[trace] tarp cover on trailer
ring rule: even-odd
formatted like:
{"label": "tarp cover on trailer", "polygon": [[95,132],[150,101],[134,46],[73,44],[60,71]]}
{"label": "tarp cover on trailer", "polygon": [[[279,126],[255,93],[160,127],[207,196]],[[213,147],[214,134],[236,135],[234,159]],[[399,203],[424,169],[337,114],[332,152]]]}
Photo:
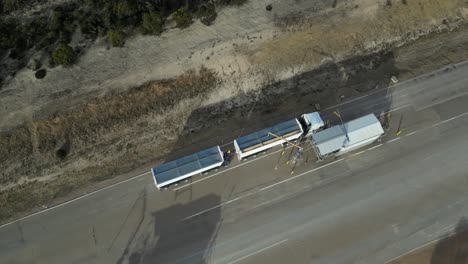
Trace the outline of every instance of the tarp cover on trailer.
{"label": "tarp cover on trailer", "polygon": [[268,133],[270,132],[280,137],[286,136],[292,134],[302,133],[302,129],[298,123],[297,119],[293,119],[262,130],[253,133],[236,139],[236,141],[241,151],[242,151],[253,146],[260,145],[268,144],[268,141],[273,140],[281,140]]}
{"label": "tarp cover on trailer", "polygon": [[189,155],[153,168],[152,169],[153,176],[155,177],[157,184],[162,185],[166,182],[182,177],[186,175],[193,175],[193,173],[210,167],[223,161],[222,154],[218,146],[217,146],[199,152],[194,154]]}
{"label": "tarp cover on trailer", "polygon": [[346,133],[341,125],[337,125],[323,130],[313,134],[312,135],[313,140],[321,155],[326,155],[332,153],[341,149],[347,142]]}
{"label": "tarp cover on trailer", "polygon": [[365,141],[371,140],[383,134],[384,132],[382,127],[379,121],[373,113],[365,116],[358,118],[348,122],[343,125],[337,125],[312,134],[312,138],[321,155],[326,155],[342,149],[351,147]]}
{"label": "tarp cover on trailer", "polygon": [[348,135],[349,141],[349,145],[353,145],[366,140],[373,137],[378,136],[384,133],[384,131],[379,121],[373,113],[368,115],[364,116],[344,124]]}

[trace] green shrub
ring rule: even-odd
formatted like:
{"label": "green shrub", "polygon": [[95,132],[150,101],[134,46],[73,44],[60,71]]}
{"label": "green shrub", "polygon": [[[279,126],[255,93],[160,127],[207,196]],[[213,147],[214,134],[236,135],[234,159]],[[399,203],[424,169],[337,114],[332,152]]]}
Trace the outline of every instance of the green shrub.
{"label": "green shrub", "polygon": [[181,8],[180,8],[174,12],[174,18],[176,22],[177,27],[181,28],[185,28],[191,25],[193,21],[192,22],[192,17],[185,9]]}
{"label": "green shrub", "polygon": [[15,38],[11,36],[10,37],[6,36],[2,36],[1,38],[0,36],[0,49],[10,49],[15,47],[16,45],[16,38]]}
{"label": "green shrub", "polygon": [[210,3],[209,4],[200,6],[196,13],[196,16],[201,19],[200,20],[203,24],[208,25],[209,25],[216,19],[217,15],[216,10],[214,4]]}
{"label": "green shrub", "polygon": [[18,40],[21,35],[21,30],[19,22],[14,19],[1,19],[1,16],[0,18],[0,49],[6,49],[15,48],[17,44]]}
{"label": "green shrub", "polygon": [[53,50],[52,56],[52,60],[54,64],[59,65],[71,65],[74,61],[75,57],[75,53],[72,47],[71,47],[64,43],[60,43],[54,51]]}
{"label": "green shrub", "polygon": [[248,1],[246,0],[218,0],[217,3],[219,3],[221,5],[238,5],[238,6],[243,4]]}
{"label": "green shrub", "polygon": [[78,16],[78,22],[80,26],[81,30],[82,33],[87,35],[92,38],[96,37],[98,35],[99,27],[102,27],[104,22],[103,21],[101,17],[96,14],[92,13],[83,13]]}
{"label": "green shrub", "polygon": [[53,12],[48,26],[50,31],[54,31],[56,32],[60,30],[62,26],[63,20],[63,14],[61,10],[54,10]]}
{"label": "green shrub", "polygon": [[21,9],[28,1],[22,0],[3,0],[3,11],[6,12],[10,12]]}
{"label": "green shrub", "polygon": [[138,6],[138,1],[124,0],[118,0],[114,1],[110,1],[110,3],[105,4],[105,9],[103,10],[107,27],[110,28],[121,31],[128,29],[133,29],[141,24],[141,12]]}
{"label": "green shrub", "polygon": [[115,1],[117,2],[113,2],[110,7],[111,11],[112,14],[119,18],[123,17],[127,17],[134,14],[136,11],[134,7],[134,6],[131,5],[130,2],[124,1]]}
{"label": "green shrub", "polygon": [[158,35],[161,33],[162,29],[162,22],[161,18],[159,14],[155,12],[149,12],[151,13],[147,13],[143,14],[142,20],[142,24],[143,32],[146,34]]}
{"label": "green shrub", "polygon": [[125,35],[123,32],[114,30],[111,30],[107,32],[108,40],[114,47],[121,47],[124,45],[125,41]]}

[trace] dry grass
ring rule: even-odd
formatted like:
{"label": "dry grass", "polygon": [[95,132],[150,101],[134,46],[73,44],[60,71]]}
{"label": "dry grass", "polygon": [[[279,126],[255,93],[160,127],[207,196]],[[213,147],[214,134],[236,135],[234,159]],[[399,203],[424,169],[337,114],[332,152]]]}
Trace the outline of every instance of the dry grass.
{"label": "dry grass", "polygon": [[[120,94],[111,94],[94,100],[82,106],[46,119],[32,121],[29,125],[19,128],[7,134],[0,135],[0,168],[2,172],[0,183],[4,186],[18,183],[22,178],[29,180],[13,188],[7,188],[0,192],[0,219],[11,217],[14,212],[21,212],[43,204],[83,186],[124,173],[155,157],[164,155],[166,151],[161,151],[154,155],[154,146],[132,146],[132,143],[148,141],[168,137],[176,138],[178,132],[176,124],[184,125],[180,120],[181,116],[188,115],[198,105],[190,104],[186,107],[179,108],[180,102],[198,100],[195,98],[202,98],[216,87],[218,80],[217,75],[204,67],[196,71],[190,71],[174,79],[150,82]],[[64,161],[57,157],[55,152],[65,144],[70,151]],[[54,177],[44,181],[33,181],[37,177],[45,177],[52,173]],[[164,142],[157,145],[164,149]],[[149,140],[147,135],[151,135]]]}
{"label": "dry grass", "polygon": [[304,13],[276,19],[276,25],[289,33],[282,35],[252,52],[251,61],[255,64],[271,67],[287,65],[291,66],[307,64],[317,65],[324,59],[341,59],[346,56],[360,54],[367,51],[375,51],[380,49],[384,46],[396,43],[401,43],[418,35],[426,33],[441,25],[464,19],[462,9],[465,4],[464,0],[443,0],[409,1],[392,1],[390,6],[383,5],[381,1],[360,0],[354,10],[346,12],[346,16],[338,9],[334,15],[326,14],[318,17],[308,18]]}
{"label": "dry grass", "polygon": [[192,71],[182,75],[176,79],[152,82],[131,90],[128,93],[111,95],[97,99],[81,108],[69,113],[63,114],[50,119],[35,121],[35,125],[37,129],[38,144],[38,148],[41,153],[45,155],[51,155],[56,147],[57,142],[64,142],[68,141],[75,146],[79,144],[89,145],[101,135],[113,130],[113,127],[139,118],[145,115],[152,114],[159,114],[173,107],[182,100],[205,95],[213,89],[216,83],[216,79],[214,73],[202,67],[199,72]]}
{"label": "dry grass", "polygon": [[[15,173],[27,170],[28,165],[31,164],[32,150],[32,145],[30,133],[29,129],[26,127],[21,127],[10,133],[1,135],[0,136],[0,167],[1,171],[0,178],[0,184],[5,184],[14,182],[18,179],[15,178]],[[9,166],[11,164],[15,164],[18,163],[16,167]],[[16,172],[12,169],[16,168]]]}

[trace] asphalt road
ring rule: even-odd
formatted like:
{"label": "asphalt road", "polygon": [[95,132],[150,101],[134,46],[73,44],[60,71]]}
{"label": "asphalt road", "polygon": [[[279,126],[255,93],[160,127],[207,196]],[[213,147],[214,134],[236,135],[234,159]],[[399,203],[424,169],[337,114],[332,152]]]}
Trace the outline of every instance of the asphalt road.
{"label": "asphalt road", "polygon": [[[392,111],[391,126],[385,139],[366,149],[319,163],[314,162],[312,151],[306,151],[309,158],[294,169],[285,164],[289,149],[280,157],[281,149],[275,149],[239,163],[235,161],[226,168],[193,178],[192,182],[179,185],[162,192],[155,189],[150,174],[145,174],[66,204],[0,227],[0,263],[277,263],[382,263],[451,231],[463,217],[468,216],[468,160],[466,152],[468,143],[468,64],[464,63],[402,83],[388,90],[377,91],[337,107],[348,117],[359,110],[366,112]],[[398,138],[394,135],[399,124],[402,132]]]}

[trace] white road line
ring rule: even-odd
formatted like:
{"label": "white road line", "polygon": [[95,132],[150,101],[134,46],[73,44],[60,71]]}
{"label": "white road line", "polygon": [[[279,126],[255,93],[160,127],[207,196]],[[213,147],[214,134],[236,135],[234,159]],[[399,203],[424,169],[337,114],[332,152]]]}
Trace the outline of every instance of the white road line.
{"label": "white road line", "polygon": [[379,144],[377,145],[372,147],[366,150],[370,150],[375,149],[382,146],[384,144]]}
{"label": "white road line", "polygon": [[240,261],[249,257],[257,254],[264,251],[274,247],[287,241],[289,240],[287,239],[285,239],[269,246],[259,250],[247,255],[242,257],[238,259],[228,263],[228,264],[232,264]]}
{"label": "white road line", "polygon": [[464,116],[467,115],[468,115],[468,112],[467,112],[460,114],[456,116],[439,122],[431,125],[431,126],[420,129],[421,130],[414,131],[406,135],[403,136],[405,136],[414,135],[412,134],[418,133],[425,130],[435,127],[436,127],[440,125],[454,120]]}
{"label": "white road line", "polygon": [[[412,82],[417,82],[422,79],[428,78],[432,78],[431,74],[435,76],[438,72],[444,74],[446,69],[453,69],[458,66],[463,65],[468,63],[468,60],[461,63],[448,65],[442,68],[435,70],[431,72],[420,75],[410,79],[399,82],[390,86],[371,91],[370,93],[361,96],[335,105],[324,109],[325,110],[329,110],[335,108],[339,106],[345,105],[354,101],[367,97],[376,93],[381,92],[385,90],[393,90],[399,86]],[[410,95],[406,90],[396,90],[391,94],[387,94],[392,96],[403,97]],[[390,111],[395,111],[405,107],[400,107],[396,109]],[[417,89],[412,92],[421,90],[422,89]]]}
{"label": "white road line", "polygon": [[[185,188],[189,187],[194,184],[208,179],[228,171],[242,166],[252,162],[269,156],[279,152],[283,150],[283,149],[279,149],[281,150],[273,151],[273,152],[254,159],[247,161],[224,170],[198,180],[192,182],[188,184],[173,189],[173,191],[176,191]],[[387,112],[384,114],[400,110],[401,109],[408,107],[410,105],[403,105],[403,106],[393,109],[392,109]],[[303,142],[306,143],[311,141],[307,140]],[[285,148],[286,149],[290,148],[290,146],[289,146]],[[356,156],[354,155],[353,155],[351,156]]]}
{"label": "white road line", "polygon": [[[250,193],[246,195],[238,197],[232,200],[225,202],[213,207],[192,215],[181,220],[183,221],[189,219],[225,205],[241,199],[271,188],[278,185],[295,179],[303,176],[307,174],[329,166],[344,160],[344,157],[319,167],[315,168],[292,177],[259,189],[259,191]],[[400,139],[402,137],[399,137],[386,142],[382,143],[349,156],[350,157],[354,157],[364,153],[382,146],[388,143],[394,142]],[[433,125],[439,125],[463,116],[468,115],[468,111],[464,113],[459,115],[455,117],[445,120]],[[420,130],[412,132],[404,136],[416,134],[416,133],[427,129],[431,127],[427,127]],[[280,150],[275,152],[282,151]],[[250,160],[253,161],[255,160]],[[241,164],[237,165],[238,166]]]}
{"label": "white road line", "polygon": [[[173,191],[176,191],[185,188],[189,187],[194,184],[208,179],[215,176],[242,166],[246,165],[250,163],[261,159],[280,152],[283,150],[287,150],[287,149],[291,148],[291,146],[287,146],[287,147],[283,149],[283,148],[272,152],[250,160],[246,161],[243,162],[239,164],[224,170],[218,172],[211,175],[182,186],[180,187],[174,188]],[[303,143],[305,144],[311,141],[306,139]],[[305,148],[304,151],[311,149],[312,148]]]}
{"label": "white road line", "polygon": [[337,107],[340,106],[347,104],[360,99],[367,97],[372,94],[388,89],[389,88],[383,88],[374,91],[368,94],[366,94],[362,96],[355,98],[351,100],[340,103],[330,107],[323,109],[325,110],[329,110]]}
{"label": "white road line", "polygon": [[[419,250],[432,244],[437,243],[437,242],[446,238],[449,237],[454,234],[454,232],[450,232],[426,243],[410,250],[410,251],[404,253],[399,255],[398,256],[384,262],[384,264],[390,263],[391,262],[406,255],[410,254]],[[447,227],[444,229],[450,228],[450,227],[451,226]]]}
{"label": "white road line", "polygon": [[342,158],[337,160],[319,167],[310,170],[302,173],[295,176],[262,188],[257,191],[241,196],[212,207],[199,212],[184,218],[180,221],[184,221],[200,215],[205,213],[214,209],[216,209],[233,202],[253,195],[266,190],[273,187],[288,181],[298,178],[307,174],[318,170],[334,164],[336,163],[345,160]]}
{"label": "white road line", "polygon": [[445,73],[446,69],[452,69],[452,70],[456,69],[460,66],[462,66],[466,64],[468,64],[468,61],[464,61],[459,63],[454,64],[450,64],[443,67],[427,73],[422,74],[410,79],[402,81],[391,86],[388,87],[390,88],[397,87],[407,83],[420,80],[426,78],[434,78],[430,75],[434,75],[434,76],[438,73]]}
{"label": "white road line", "polygon": [[332,162],[319,167],[313,169],[302,173],[290,178],[284,180],[273,184],[260,189],[260,191],[262,191],[266,190],[283,183],[286,182],[290,181],[299,177],[303,176],[307,174],[318,170],[332,165],[339,162],[345,160],[342,158],[339,159]]}
{"label": "white road line", "polygon": [[368,150],[362,150],[362,151],[355,153],[349,156],[352,157],[357,156],[366,152]]}
{"label": "white road line", "polygon": [[[80,196],[71,200],[65,202],[43,210],[34,213],[12,221],[2,225],[0,225],[0,228],[2,228],[15,223],[46,212],[63,206],[87,197],[101,191],[114,187],[132,180],[134,180],[144,176],[151,173],[150,172],[146,172],[127,179],[113,184],[94,191]],[[187,187],[193,184],[214,176],[233,169],[239,167],[257,160],[282,151],[282,149],[270,153],[262,156],[256,159],[253,159],[235,166],[199,180],[187,185],[182,186],[177,188],[173,191]],[[293,177],[274,184],[263,188],[261,190],[267,189],[279,184],[296,178],[324,167],[329,166],[333,164],[343,160],[344,159],[340,159],[320,167],[316,168]],[[433,127],[452,121],[468,114],[468,112],[466,112],[453,117],[430,126]],[[409,136],[429,128],[428,127],[423,129],[406,134],[405,136]],[[356,156],[365,152],[366,151],[362,151],[351,156],[352,157]],[[381,146],[381,144],[366,150],[367,151]],[[235,198],[236,201],[247,196]],[[229,203],[234,201],[230,200]],[[248,195],[252,195],[252,193]]]}
{"label": "white road line", "polygon": [[396,141],[400,139],[400,137],[396,137],[398,138],[395,138],[384,143],[390,143]]}
{"label": "white road line", "polygon": [[[133,177],[111,185],[105,187],[89,193],[83,195],[73,199],[57,205],[46,209],[9,222],[0,226],[2,228],[9,225],[17,222],[46,212],[50,210],[55,209],[75,201],[79,200],[88,196],[107,189],[124,183],[141,177],[151,172],[146,172]],[[387,89],[401,85],[401,84],[419,79],[427,75],[428,76],[433,73],[438,71],[442,72],[443,69],[450,67],[456,67],[463,64],[468,63],[467,61],[457,64],[453,64],[429,73],[418,76],[412,79],[406,80],[395,85],[381,89]],[[247,164],[256,160],[258,160],[254,159],[243,163],[218,173],[191,183],[192,184],[185,185],[178,188],[174,189],[174,191],[187,187],[193,184],[216,175],[243,165]],[[468,114],[467,112],[460,115],[441,122],[435,125],[439,125],[453,120],[460,117]],[[397,108],[393,109],[385,113],[393,112],[404,108],[410,105],[405,105]],[[258,159],[271,155],[280,151],[279,150],[263,156]],[[344,103],[348,103],[354,100],[360,99],[361,98],[356,98],[352,100]],[[365,97],[374,93],[371,93],[360,97]],[[223,145],[224,146],[231,144],[231,140],[230,142]],[[406,135],[408,136],[417,132],[413,132]],[[343,103],[333,106],[335,107],[343,104]],[[334,107],[330,107],[326,109],[330,109]],[[378,90],[372,92],[378,92]]]}
{"label": "white road line", "polygon": [[[271,155],[279,152],[283,149],[276,151],[260,157],[259,158],[247,161],[235,166],[209,176],[190,183],[177,188],[174,188],[173,191],[176,191],[181,189],[186,188],[194,184],[205,180],[220,174],[222,173],[233,169],[249,163],[254,161]],[[381,90],[379,90],[354,99],[350,101],[344,102],[340,104],[328,108],[325,110],[331,109],[338,106],[357,100],[363,98]],[[392,109],[391,109],[383,114],[385,114],[397,111],[405,108],[411,105],[409,104],[405,104],[405,105]],[[228,143],[221,145],[223,147],[232,144],[233,140]],[[309,143],[310,140],[305,141]],[[382,90],[386,89],[388,88],[382,88],[384,89]]]}
{"label": "white road line", "polygon": [[468,112],[464,112],[466,113],[463,113],[454,117],[448,119],[440,122],[435,125],[440,125],[445,123],[448,122],[452,121],[458,118],[468,114]]}
{"label": "white road line", "polygon": [[398,111],[399,110],[403,109],[410,106],[410,104],[405,104],[405,105],[395,108],[391,109],[388,111],[383,114],[385,114]]}
{"label": "white road line", "polygon": [[220,204],[207,209],[194,214],[184,218],[180,221],[184,221],[193,218],[197,216],[205,213],[217,208],[219,208],[225,205],[241,199],[252,195],[256,193],[257,192],[253,192],[236,198],[225,202],[223,202]]}
{"label": "white road line", "polygon": [[[242,166],[246,165],[250,163],[269,156],[282,151],[283,149],[279,149],[279,150],[271,152],[271,153],[264,155],[261,156],[257,158],[246,161],[243,162],[239,164],[229,168],[222,171],[220,171],[211,175],[198,180],[194,181],[190,183],[177,188],[174,188],[173,191],[176,191],[185,188],[189,187],[194,184],[208,179],[215,176]],[[288,147],[284,149],[286,149],[291,148],[289,147]]]}
{"label": "white road line", "polygon": [[150,174],[150,172],[147,172],[140,174],[133,177],[113,184],[102,188],[80,196],[73,199],[54,206],[48,208],[20,218],[7,223],[0,226],[0,228],[2,228],[15,223],[29,218],[46,212],[66,205],[75,201],[80,200],[96,193],[116,186],[127,182],[135,179],[139,178],[148,174]]}
{"label": "white road line", "polygon": [[247,210],[245,211],[250,212],[256,209],[265,205],[273,203],[281,200],[285,198],[286,197],[287,197],[288,192],[286,195],[280,196],[275,198],[271,200],[266,201],[256,205],[253,207],[247,209]]}
{"label": "white road line", "polygon": [[379,144],[370,148],[366,149],[351,155],[348,157],[354,157],[364,153],[368,151],[370,151],[379,147],[383,145],[385,143],[380,143],[382,144]]}

